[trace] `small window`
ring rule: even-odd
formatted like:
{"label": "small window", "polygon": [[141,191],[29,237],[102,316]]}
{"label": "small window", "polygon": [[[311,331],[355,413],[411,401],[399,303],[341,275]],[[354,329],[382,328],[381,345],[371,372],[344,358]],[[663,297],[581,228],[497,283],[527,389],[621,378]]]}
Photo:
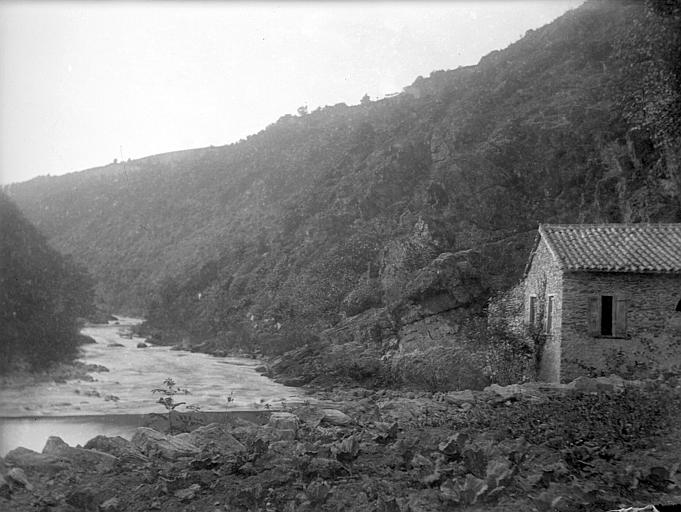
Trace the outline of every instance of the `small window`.
{"label": "small window", "polygon": [[537,297],[535,296],[530,296],[529,301],[529,324],[530,326],[534,326],[536,322],[536,311]]}
{"label": "small window", "polygon": [[554,296],[549,296],[547,301],[546,316],[546,334],[552,334],[553,321],[554,303]]}
{"label": "small window", "polygon": [[613,335],[613,296],[601,296],[601,323],[600,334],[604,336],[609,336]]}
{"label": "small window", "polygon": [[625,297],[610,295],[603,295],[601,296],[594,296],[589,298],[587,311],[588,315],[588,328],[591,335],[595,337],[614,337],[627,338],[627,323],[628,301]]}
{"label": "small window", "polygon": [[678,303],[677,303],[675,311],[680,312],[681,312],[681,301],[680,299]]}

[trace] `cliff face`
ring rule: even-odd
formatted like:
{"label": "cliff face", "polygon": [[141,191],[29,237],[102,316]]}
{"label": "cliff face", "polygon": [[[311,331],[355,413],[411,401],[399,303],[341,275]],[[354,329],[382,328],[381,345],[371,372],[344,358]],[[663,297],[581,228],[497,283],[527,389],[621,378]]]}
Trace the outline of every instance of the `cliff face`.
{"label": "cliff face", "polygon": [[[220,336],[237,345],[257,343],[293,347],[325,329],[341,328],[350,316],[383,311],[389,320],[375,322],[382,339],[451,335],[457,322],[446,320],[460,307],[476,307],[490,290],[506,288],[520,275],[538,222],[652,222],[681,220],[679,135],[670,119],[678,119],[677,70],[679,13],[645,6],[639,2],[595,1],[569,13],[501,51],[485,56],[477,66],[437,72],[417,80],[399,96],[357,106],[335,105],[298,117],[288,116],[238,144],[161,155],[58,177],[39,178],[7,188],[9,193],[59,250],[70,252],[99,278],[99,295],[115,308],[146,313],[151,322],[202,337]],[[645,88],[654,76],[666,80],[667,87]]]}

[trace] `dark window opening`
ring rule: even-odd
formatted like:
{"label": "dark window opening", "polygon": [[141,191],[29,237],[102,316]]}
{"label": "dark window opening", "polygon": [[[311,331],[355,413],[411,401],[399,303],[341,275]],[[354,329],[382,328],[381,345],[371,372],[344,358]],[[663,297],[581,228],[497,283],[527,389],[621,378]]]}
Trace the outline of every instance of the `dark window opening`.
{"label": "dark window opening", "polygon": [[536,307],[537,297],[533,296],[530,297],[529,310],[529,325],[532,326],[535,324],[536,320]]}
{"label": "dark window opening", "polygon": [[613,296],[602,296],[601,311],[601,335],[610,336],[613,334]]}
{"label": "dark window opening", "polygon": [[675,310],[678,312],[681,312],[681,301],[680,299],[677,305]]}
{"label": "dark window opening", "polygon": [[546,326],[546,330],[547,334],[551,334],[552,330],[553,319],[554,299],[553,295],[548,297],[547,307]]}

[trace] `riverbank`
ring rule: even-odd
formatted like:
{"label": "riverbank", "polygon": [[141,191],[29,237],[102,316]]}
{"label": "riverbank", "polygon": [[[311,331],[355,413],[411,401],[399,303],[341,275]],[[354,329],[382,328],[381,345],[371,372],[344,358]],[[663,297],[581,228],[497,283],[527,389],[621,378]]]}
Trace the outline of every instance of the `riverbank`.
{"label": "riverbank", "polygon": [[26,371],[15,371],[5,375],[0,375],[0,387],[4,390],[19,388],[45,383],[65,383],[69,381],[81,380],[89,383],[95,379],[89,373],[109,372],[108,368],[101,365],[93,364],[87,364],[76,360],[69,362],[63,362],[55,364],[43,370],[34,372]]}
{"label": "riverbank", "polygon": [[67,447],[57,439],[50,439],[41,453],[19,449],[11,451],[0,465],[0,509],[23,511],[38,509],[132,511],[228,510],[233,511],[261,510],[292,511],[333,510],[423,512],[438,510],[517,510],[606,511],[628,506],[681,503],[681,452],[680,389],[675,381],[656,381],[629,383],[611,378],[611,382],[586,380],[572,386],[527,385],[435,394],[356,388],[315,393],[318,405],[299,404],[264,417],[262,423],[236,418],[195,428],[192,433],[169,436],[152,429],[138,428],[131,441],[98,436],[80,448]]}

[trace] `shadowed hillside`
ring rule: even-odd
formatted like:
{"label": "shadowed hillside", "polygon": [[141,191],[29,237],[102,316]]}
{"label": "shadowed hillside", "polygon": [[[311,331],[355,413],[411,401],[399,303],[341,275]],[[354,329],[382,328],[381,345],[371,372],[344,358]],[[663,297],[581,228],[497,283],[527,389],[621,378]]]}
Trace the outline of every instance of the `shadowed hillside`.
{"label": "shadowed hillside", "polygon": [[[57,249],[70,253],[97,275],[99,296],[115,310],[146,313],[152,324],[181,330],[199,338],[220,336],[237,345],[260,343],[288,349],[324,329],[342,327],[346,317],[376,312],[366,323],[379,341],[389,339],[416,307],[419,318],[481,304],[489,292],[504,288],[518,279],[538,222],[681,222],[679,159],[679,9],[668,2],[590,2],[469,67],[421,76],[399,96],[349,107],[342,103],[297,117],[285,116],[258,134],[236,144],[159,155],[58,177],[44,177],[8,187],[8,192]],[[433,282],[439,268],[450,281]]]}
{"label": "shadowed hillside", "polygon": [[23,216],[16,206],[0,191],[0,373],[22,368],[37,369],[44,368],[55,362],[65,360],[74,355],[78,342],[78,319],[93,313],[93,293],[91,281],[82,269],[73,264],[70,258],[65,258],[48,246],[47,241]]}

